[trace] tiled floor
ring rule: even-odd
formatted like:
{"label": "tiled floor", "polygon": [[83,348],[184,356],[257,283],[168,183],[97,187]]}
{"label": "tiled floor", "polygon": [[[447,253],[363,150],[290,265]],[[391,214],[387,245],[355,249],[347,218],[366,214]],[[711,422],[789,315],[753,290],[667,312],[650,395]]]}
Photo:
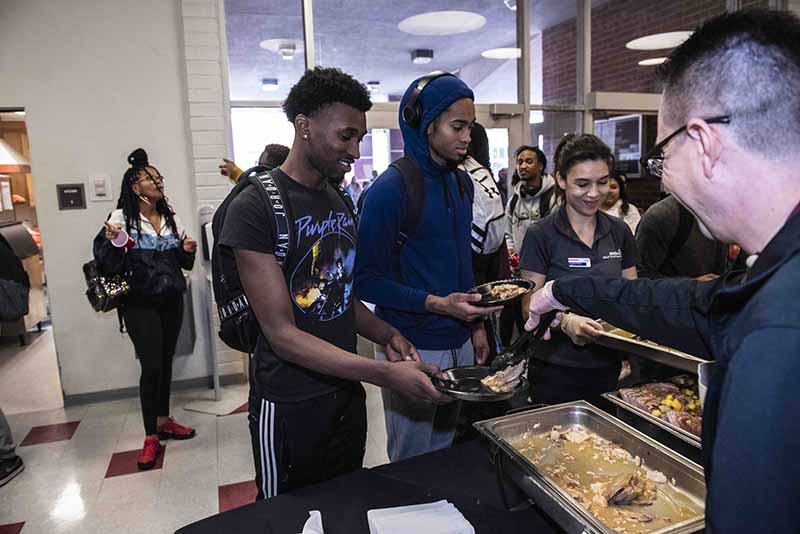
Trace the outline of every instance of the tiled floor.
{"label": "tiled floor", "polygon": [[[246,409],[223,417],[183,410],[181,406],[196,396],[196,392],[181,392],[173,396],[173,414],[179,422],[197,428],[197,438],[185,441],[170,441],[158,469],[141,472],[134,465],[144,437],[138,400],[131,399],[44,411],[7,415],[13,435],[20,445],[17,451],[26,463],[25,471],[0,490],[0,534],[119,533],[166,534],[197,520],[251,501],[254,495],[253,464]],[[365,466],[386,463],[385,445],[386,441],[379,388],[367,385],[369,428]]]}
{"label": "tiled floor", "polygon": [[47,326],[42,332],[28,332],[28,345],[20,346],[16,336],[0,336],[0,399],[3,411],[7,414],[56,409],[63,407],[63,402],[52,328]]}

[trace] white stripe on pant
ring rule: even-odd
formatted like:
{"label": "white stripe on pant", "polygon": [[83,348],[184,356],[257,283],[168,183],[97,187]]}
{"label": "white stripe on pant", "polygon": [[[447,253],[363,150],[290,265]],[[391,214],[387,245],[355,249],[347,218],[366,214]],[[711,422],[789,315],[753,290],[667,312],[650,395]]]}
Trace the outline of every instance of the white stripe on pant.
{"label": "white stripe on pant", "polygon": [[262,398],[259,425],[259,432],[262,486],[261,490],[265,497],[269,498],[277,495],[277,465],[275,460],[274,441],[274,428],[275,404]]}

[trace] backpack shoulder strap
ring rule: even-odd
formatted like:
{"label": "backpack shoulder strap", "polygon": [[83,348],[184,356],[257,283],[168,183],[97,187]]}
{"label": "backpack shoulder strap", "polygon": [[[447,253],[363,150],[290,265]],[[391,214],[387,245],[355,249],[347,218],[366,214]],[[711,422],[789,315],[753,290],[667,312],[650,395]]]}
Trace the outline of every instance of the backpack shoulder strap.
{"label": "backpack shoulder strap", "polygon": [[358,221],[358,214],[359,210],[348,191],[340,184],[335,185],[331,185],[345,204],[357,227]]}
{"label": "backpack shoulder strap", "polygon": [[515,210],[519,199],[519,195],[516,193],[514,193],[511,198],[509,204],[509,213],[513,215],[513,214]]}
{"label": "backpack shoulder strap", "polygon": [[678,228],[673,238],[670,242],[667,255],[667,258],[672,258],[677,254],[687,241],[693,225],[694,223],[694,218],[690,212],[686,208],[679,204],[679,213],[680,215]]}
{"label": "backpack shoulder strap", "polygon": [[401,222],[396,243],[398,248],[402,247],[415,232],[420,223],[423,209],[424,199],[424,191],[423,176],[421,171],[414,161],[407,157],[403,157],[390,164],[400,173],[405,192],[406,204],[406,211],[405,216]]}
{"label": "backpack shoulder strap", "polygon": [[286,194],[270,172],[266,170],[253,176],[251,175],[246,178],[262,193],[274,216],[276,227],[276,239],[274,253],[276,260],[283,270],[286,264],[291,252],[291,226],[289,222],[291,217],[289,204],[284,201]]}
{"label": "backpack shoulder strap", "polygon": [[539,201],[539,209],[540,217],[543,218],[549,214],[551,210],[552,206],[552,199],[555,191],[554,187],[546,191],[540,196]]}
{"label": "backpack shoulder strap", "polygon": [[467,172],[461,169],[456,169],[455,172],[459,190],[460,194],[467,196],[471,205],[474,200],[474,185],[470,176]]}

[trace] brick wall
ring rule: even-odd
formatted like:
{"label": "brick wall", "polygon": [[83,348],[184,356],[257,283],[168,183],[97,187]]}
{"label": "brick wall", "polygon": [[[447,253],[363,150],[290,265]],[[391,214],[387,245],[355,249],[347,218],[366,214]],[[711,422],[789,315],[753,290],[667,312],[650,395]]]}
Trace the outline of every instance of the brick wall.
{"label": "brick wall", "polygon": [[[626,43],[641,36],[664,32],[693,29],[704,20],[724,12],[726,2],[722,0],[611,0],[592,10],[592,90],[610,92],[635,92],[656,93],[660,91],[655,75],[655,67],[643,67],[638,65],[639,60],[666,55],[670,50],[648,51],[636,51],[625,48]],[[542,36],[543,70],[543,103],[548,104],[570,104],[576,102],[576,20],[572,19],[547,29]],[[633,179],[629,185],[630,200],[639,207],[645,209],[660,197],[660,184],[657,180]],[[545,151],[549,156],[563,133],[561,124],[555,125],[546,120],[543,126],[532,125],[532,138],[535,144],[539,132],[544,136]],[[741,8],[768,7],[768,0],[742,0]]]}
{"label": "brick wall", "polygon": [[[610,0],[605,4],[594,8],[592,14],[592,91],[658,92],[653,67],[642,67],[638,65],[639,60],[660,56],[668,51],[636,51],[625,48],[627,41],[649,34],[695,28],[701,21],[724,12],[726,3],[722,0]],[[573,18],[543,32],[543,95],[545,103],[574,103],[576,98],[576,24]]]}
{"label": "brick wall", "polygon": [[[226,119],[229,115],[224,90],[222,41],[223,37],[219,16],[218,0],[181,0],[189,117],[188,130],[191,136],[191,142],[197,200],[199,205],[207,204],[217,206],[229,192],[230,187],[220,175],[218,169],[219,159],[229,154],[226,136]],[[227,347],[214,334],[210,340],[216,351],[219,375],[241,374],[245,372],[242,354]],[[215,310],[203,310],[210,313],[215,334],[218,329],[219,320]],[[209,294],[199,302],[209,302],[214,296]]]}

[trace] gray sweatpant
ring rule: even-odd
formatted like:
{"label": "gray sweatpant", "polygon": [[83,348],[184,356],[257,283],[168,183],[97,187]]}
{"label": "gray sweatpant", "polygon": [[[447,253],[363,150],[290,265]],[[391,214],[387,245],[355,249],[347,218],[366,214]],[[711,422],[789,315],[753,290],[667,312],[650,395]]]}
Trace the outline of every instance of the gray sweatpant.
{"label": "gray sweatpant", "polygon": [[6,460],[16,458],[15,449],[10,428],[1,407],[0,410],[0,460]]}
{"label": "gray sweatpant", "polygon": [[[452,444],[461,402],[457,401],[444,405],[437,405],[415,400],[389,389],[382,389],[387,435],[387,450],[389,458],[392,462],[448,447]],[[459,348],[444,350],[418,350],[421,358],[427,363],[438,365],[442,369],[474,365],[474,350],[470,339]],[[376,347],[376,359],[385,359],[385,353]]]}

